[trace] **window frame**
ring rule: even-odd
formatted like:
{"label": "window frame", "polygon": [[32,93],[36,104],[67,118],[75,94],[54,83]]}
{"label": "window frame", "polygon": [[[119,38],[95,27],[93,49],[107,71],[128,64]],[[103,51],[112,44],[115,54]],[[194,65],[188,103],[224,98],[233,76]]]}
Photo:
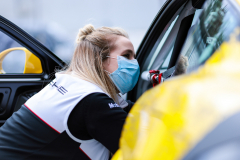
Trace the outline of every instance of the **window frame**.
{"label": "window frame", "polygon": [[24,78],[28,77],[31,78],[35,78],[48,79],[48,78],[52,72],[53,73],[57,65],[61,68],[65,66],[67,64],[64,62],[55,55],[48,49],[38,41],[31,36],[19,27],[0,15],[0,31],[7,35],[8,36],[27,49],[39,58],[42,64],[43,73],[39,74],[8,74],[0,75],[0,79],[3,78]]}
{"label": "window frame", "polygon": [[[144,63],[154,46],[161,35],[166,30],[164,30],[167,25],[172,18],[176,13],[181,6],[187,4],[186,2],[192,3],[190,2],[192,1],[184,0],[173,1],[169,0],[171,1],[167,1],[163,7],[158,14],[150,28],[146,35],[137,52],[137,59],[139,63],[141,72],[143,72],[143,68]],[[135,101],[141,96],[136,94],[138,94],[139,84],[140,83],[139,80],[137,84],[132,91],[128,92],[127,99],[134,101]]]}

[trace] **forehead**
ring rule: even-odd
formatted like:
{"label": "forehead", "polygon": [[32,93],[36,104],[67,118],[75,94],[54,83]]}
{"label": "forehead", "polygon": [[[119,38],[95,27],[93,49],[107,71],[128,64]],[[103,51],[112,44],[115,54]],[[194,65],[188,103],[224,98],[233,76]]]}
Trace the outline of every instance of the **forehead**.
{"label": "forehead", "polygon": [[112,50],[123,50],[121,51],[128,50],[132,50],[134,53],[134,49],[133,45],[129,39],[123,36],[113,35],[115,36],[111,36],[110,38],[112,42],[111,47]]}

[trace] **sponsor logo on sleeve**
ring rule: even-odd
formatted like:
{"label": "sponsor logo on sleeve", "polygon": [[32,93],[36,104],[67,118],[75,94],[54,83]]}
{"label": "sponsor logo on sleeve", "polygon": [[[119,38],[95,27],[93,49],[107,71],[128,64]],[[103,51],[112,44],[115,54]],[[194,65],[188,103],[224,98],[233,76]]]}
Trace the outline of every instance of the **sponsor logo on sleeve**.
{"label": "sponsor logo on sleeve", "polygon": [[110,103],[108,103],[108,104],[110,108],[121,107],[119,105],[115,103],[116,104]]}

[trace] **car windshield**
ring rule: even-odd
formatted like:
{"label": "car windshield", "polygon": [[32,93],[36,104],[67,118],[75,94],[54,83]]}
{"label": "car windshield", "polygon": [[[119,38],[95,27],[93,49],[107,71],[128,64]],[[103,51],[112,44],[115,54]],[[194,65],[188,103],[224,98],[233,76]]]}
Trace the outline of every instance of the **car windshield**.
{"label": "car windshield", "polygon": [[[224,0],[207,0],[203,7],[202,13],[198,16],[197,21],[189,30],[187,38],[183,47],[181,51],[181,55],[187,58],[189,64],[187,69],[187,73],[188,73],[196,69],[206,61],[224,41],[228,41],[233,30],[239,26],[239,18],[235,8],[233,8],[233,4],[228,1]],[[179,59],[176,65],[181,61]]]}

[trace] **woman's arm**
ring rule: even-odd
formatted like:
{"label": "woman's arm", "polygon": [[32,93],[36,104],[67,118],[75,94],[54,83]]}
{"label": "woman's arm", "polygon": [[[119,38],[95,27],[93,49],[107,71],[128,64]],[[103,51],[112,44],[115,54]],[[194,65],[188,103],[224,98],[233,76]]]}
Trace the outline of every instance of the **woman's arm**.
{"label": "woman's arm", "polygon": [[119,147],[119,141],[123,125],[127,116],[127,113],[121,108],[110,98],[107,95],[103,94],[92,94],[89,98],[89,104],[87,112],[86,121],[87,129],[90,135],[101,143],[113,153],[115,153]]}
{"label": "woman's arm", "polygon": [[94,138],[101,143],[113,153],[115,153],[119,146],[119,141],[123,125],[127,116],[127,112],[126,112],[121,108],[110,98],[106,94],[100,93],[94,93],[87,96],[82,100],[80,102],[74,109],[70,115],[68,122],[68,126],[71,133],[76,137],[83,140],[88,139]]}
{"label": "woman's arm", "polygon": [[124,112],[125,110],[128,114],[129,112],[134,104],[135,103],[129,100],[126,100],[126,101],[128,104],[128,106],[124,108]]}

